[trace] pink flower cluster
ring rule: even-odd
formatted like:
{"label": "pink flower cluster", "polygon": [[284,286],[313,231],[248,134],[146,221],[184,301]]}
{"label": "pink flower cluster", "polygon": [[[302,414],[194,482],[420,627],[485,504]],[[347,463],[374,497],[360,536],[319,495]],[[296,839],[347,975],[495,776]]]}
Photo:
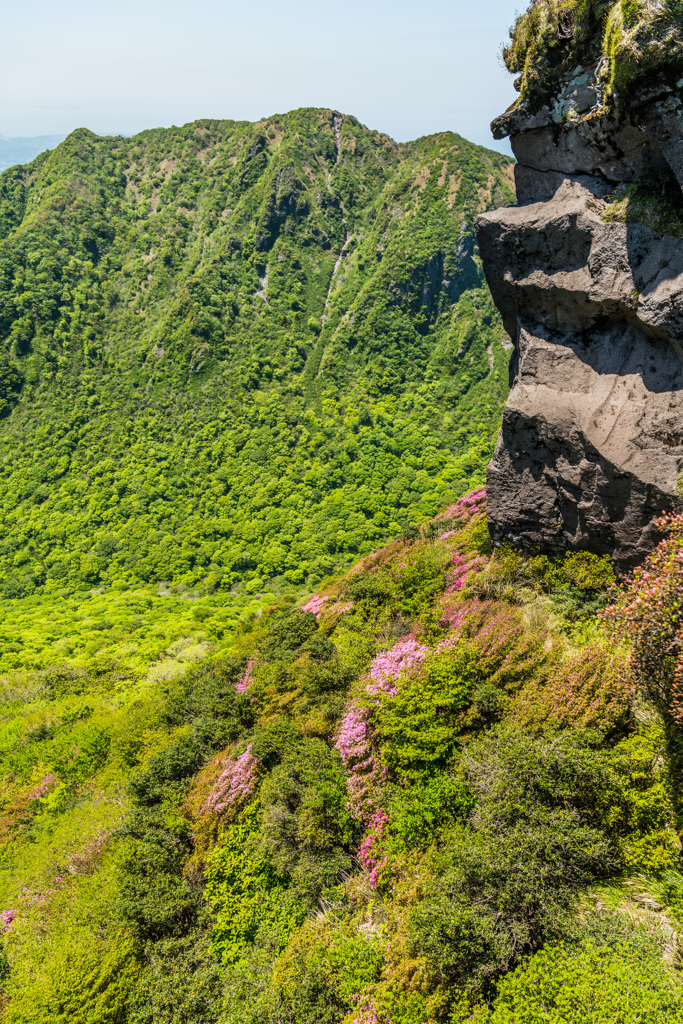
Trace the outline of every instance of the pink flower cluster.
{"label": "pink flower cluster", "polygon": [[16,910],[5,910],[0,913],[0,924],[3,930],[6,930],[10,928],[17,915]]}
{"label": "pink flower cluster", "polygon": [[256,663],[254,659],[250,659],[243,674],[240,677],[235,685],[236,692],[241,694],[247,689],[251,680]]}
{"label": "pink flower cluster", "polygon": [[47,774],[41,781],[33,792],[29,795],[29,800],[35,800],[45,796],[54,786],[58,781],[58,777],[54,774]]}
{"label": "pink flower cluster", "polygon": [[345,603],[335,602],[331,605],[328,604],[330,597],[326,595],[313,595],[301,608],[302,612],[306,612],[313,613],[318,621],[326,611],[328,614],[338,616],[349,610],[353,607],[353,602]]}
{"label": "pink flower cluster", "polygon": [[384,832],[389,820],[389,815],[381,809],[374,814],[367,833],[359,849],[358,858],[368,877],[369,883],[372,889],[376,890],[379,883],[379,873],[388,861],[388,857],[382,850],[382,842],[384,838]]}
{"label": "pink flower cluster", "polygon": [[453,555],[452,560],[453,566],[449,571],[448,576],[446,593],[449,594],[461,591],[465,585],[467,575],[472,572],[480,572],[485,568],[488,563],[488,559],[478,555],[467,557],[456,550]]}
{"label": "pink flower cluster", "polygon": [[369,685],[367,689],[370,694],[377,694],[382,691],[394,696],[398,692],[392,682],[400,676],[407,672],[414,666],[421,664],[429,652],[429,648],[419,643],[414,634],[409,634],[394,645],[390,650],[383,652],[375,657],[370,666],[370,675],[374,685]]}
{"label": "pink flower cluster", "polygon": [[239,806],[247,801],[252,795],[256,789],[258,761],[252,754],[252,743],[239,758],[229,758],[225,768],[212,788],[203,807],[204,811],[219,814]]}
{"label": "pink flower cluster", "polygon": [[377,809],[377,802],[385,782],[386,770],[377,760],[369,720],[370,710],[350,703],[341,721],[335,745],[349,774],[347,784],[350,812],[358,819],[367,822],[371,821]]}
{"label": "pink flower cluster", "polygon": [[366,997],[365,1001],[355,1012],[352,1024],[391,1024],[390,1019],[386,1013],[377,1009],[373,1000]]}
{"label": "pink flower cluster", "polygon": [[467,522],[475,516],[483,513],[486,509],[486,487],[481,487],[461,497],[455,504],[451,506],[437,517],[438,520],[443,519],[457,519],[463,523]]}
{"label": "pink flower cluster", "polygon": [[326,595],[314,595],[301,608],[302,612],[309,613],[313,613],[317,619],[320,619],[325,608],[326,603],[331,599]]}

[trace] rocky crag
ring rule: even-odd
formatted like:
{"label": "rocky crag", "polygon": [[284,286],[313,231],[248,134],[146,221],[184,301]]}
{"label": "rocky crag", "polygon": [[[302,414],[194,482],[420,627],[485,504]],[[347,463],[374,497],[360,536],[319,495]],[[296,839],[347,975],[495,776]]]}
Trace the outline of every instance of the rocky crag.
{"label": "rocky crag", "polygon": [[619,3],[560,5],[537,0],[512,30],[512,42],[505,55],[510,70],[519,71],[520,100],[491,126],[498,139],[509,134],[515,156],[518,205],[483,214],[478,220],[478,238],[487,279],[515,348],[511,366],[511,389],[494,458],[487,469],[490,528],[495,542],[508,540],[550,551],[577,547],[611,554],[622,569],[638,563],[656,542],[655,516],[682,505],[678,492],[683,465],[683,59],[678,22],[665,3],[646,5],[633,23],[627,21]]}

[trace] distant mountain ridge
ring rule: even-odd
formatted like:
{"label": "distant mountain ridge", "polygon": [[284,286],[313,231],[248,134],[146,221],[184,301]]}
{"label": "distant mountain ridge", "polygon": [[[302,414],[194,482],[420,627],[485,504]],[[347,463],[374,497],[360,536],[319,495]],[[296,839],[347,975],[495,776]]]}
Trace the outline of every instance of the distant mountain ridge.
{"label": "distant mountain ridge", "polygon": [[483,282],[473,229],[475,214],[513,200],[511,161],[448,132],[402,145],[337,111],[304,109],[258,122],[203,121],[126,138],[101,138],[81,128],[52,152],[0,175],[0,401],[6,418],[0,423],[0,586],[9,598],[42,588],[63,590],[161,581],[212,588],[286,586],[322,577],[419,517],[424,518],[483,478],[508,386],[502,326]]}
{"label": "distant mountain ridge", "polygon": [[62,134],[29,137],[7,137],[0,135],[0,172],[17,164],[25,163],[32,160],[42,152],[53,149],[63,141],[66,136]]}

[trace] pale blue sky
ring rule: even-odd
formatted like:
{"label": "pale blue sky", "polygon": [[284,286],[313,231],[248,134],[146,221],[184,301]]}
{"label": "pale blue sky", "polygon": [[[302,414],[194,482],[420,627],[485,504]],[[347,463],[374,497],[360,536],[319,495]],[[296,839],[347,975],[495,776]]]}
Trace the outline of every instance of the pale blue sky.
{"label": "pale blue sky", "polygon": [[527,6],[522,0],[341,0],[334,5],[302,0],[251,0],[191,0],[24,0],[3,10],[3,56],[0,65],[0,133],[9,136],[65,133],[82,124],[100,133],[133,133],[144,128],[180,124],[200,117],[252,119],[302,106],[330,107],[350,114],[401,141],[442,130],[453,130],[476,142],[493,146],[488,124],[514,97],[511,81],[500,60],[500,49],[516,11]]}

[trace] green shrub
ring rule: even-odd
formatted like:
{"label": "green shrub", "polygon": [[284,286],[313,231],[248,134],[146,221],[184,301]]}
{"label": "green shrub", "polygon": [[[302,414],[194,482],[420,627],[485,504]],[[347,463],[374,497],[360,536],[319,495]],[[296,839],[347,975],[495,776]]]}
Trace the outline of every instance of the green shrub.
{"label": "green shrub", "polygon": [[359,995],[368,984],[378,979],[383,959],[379,945],[357,936],[340,926],[329,930],[314,925],[306,925],[296,934],[286,950],[280,955],[274,969],[273,980],[287,1018],[293,1024],[337,1024],[357,1003]]}
{"label": "green shrub", "polygon": [[145,966],[129,999],[127,1024],[216,1024],[221,1018],[223,986],[218,964],[211,950],[206,933],[200,931],[178,939],[163,940],[148,946]]}
{"label": "green shrub", "polygon": [[22,978],[10,980],[6,990],[10,1000],[3,1019],[10,1024],[124,1024],[129,996],[137,980],[140,969],[131,940],[123,936],[109,942],[70,936],[41,963],[34,966],[35,972],[30,983],[23,984],[19,990],[16,986],[17,980],[28,981]]}
{"label": "green shrub", "polygon": [[356,829],[347,807],[346,780],[339,753],[318,738],[305,739],[295,748],[287,752],[280,763],[263,783],[260,795],[262,809],[257,844],[259,852],[266,857],[279,876],[287,877],[297,898],[308,905],[315,905],[322,890],[334,883],[341,872],[349,871],[351,864],[350,852]]}
{"label": "green shrub", "polygon": [[506,726],[468,744],[463,763],[468,782],[476,802],[469,827],[461,824],[443,835],[426,876],[424,898],[411,910],[409,936],[413,954],[424,956],[438,984],[485,991],[531,947],[555,934],[585,884],[618,868],[619,860],[603,830],[596,824],[597,807],[608,768],[609,753],[598,750],[585,738],[569,735],[548,744],[525,737]]}
{"label": "green shrub", "polygon": [[410,851],[430,844],[441,830],[453,824],[454,820],[465,817],[473,806],[473,798],[462,777],[439,772],[432,777],[420,778],[411,784],[407,783],[395,789],[389,803],[389,824],[386,831],[389,838],[389,844],[399,850]]}
{"label": "green shrub", "polygon": [[123,840],[118,857],[120,873],[118,904],[120,912],[138,936],[144,939],[154,939],[183,934],[194,922],[198,909],[198,897],[182,874],[183,864],[192,851],[192,839],[188,824],[175,813],[158,805],[150,807],[134,807],[119,832]]}
{"label": "green shrub", "polygon": [[288,892],[285,879],[278,875],[266,858],[255,853],[254,844],[258,829],[259,807],[253,803],[243,814],[241,820],[225,831],[221,844],[214,849],[207,864],[205,897],[215,921],[212,937],[212,947],[221,961],[226,964],[234,963],[243,958],[261,930],[275,931],[283,943],[292,930],[302,922],[305,911]]}
{"label": "green shrub", "polygon": [[674,973],[662,963],[660,950],[645,941],[628,941],[611,948],[598,945],[588,940],[573,948],[562,944],[550,947],[538,953],[501,981],[492,1011],[481,1019],[490,1024],[574,1024],[579,1021],[594,1024],[678,1024],[683,1020],[683,988]]}

